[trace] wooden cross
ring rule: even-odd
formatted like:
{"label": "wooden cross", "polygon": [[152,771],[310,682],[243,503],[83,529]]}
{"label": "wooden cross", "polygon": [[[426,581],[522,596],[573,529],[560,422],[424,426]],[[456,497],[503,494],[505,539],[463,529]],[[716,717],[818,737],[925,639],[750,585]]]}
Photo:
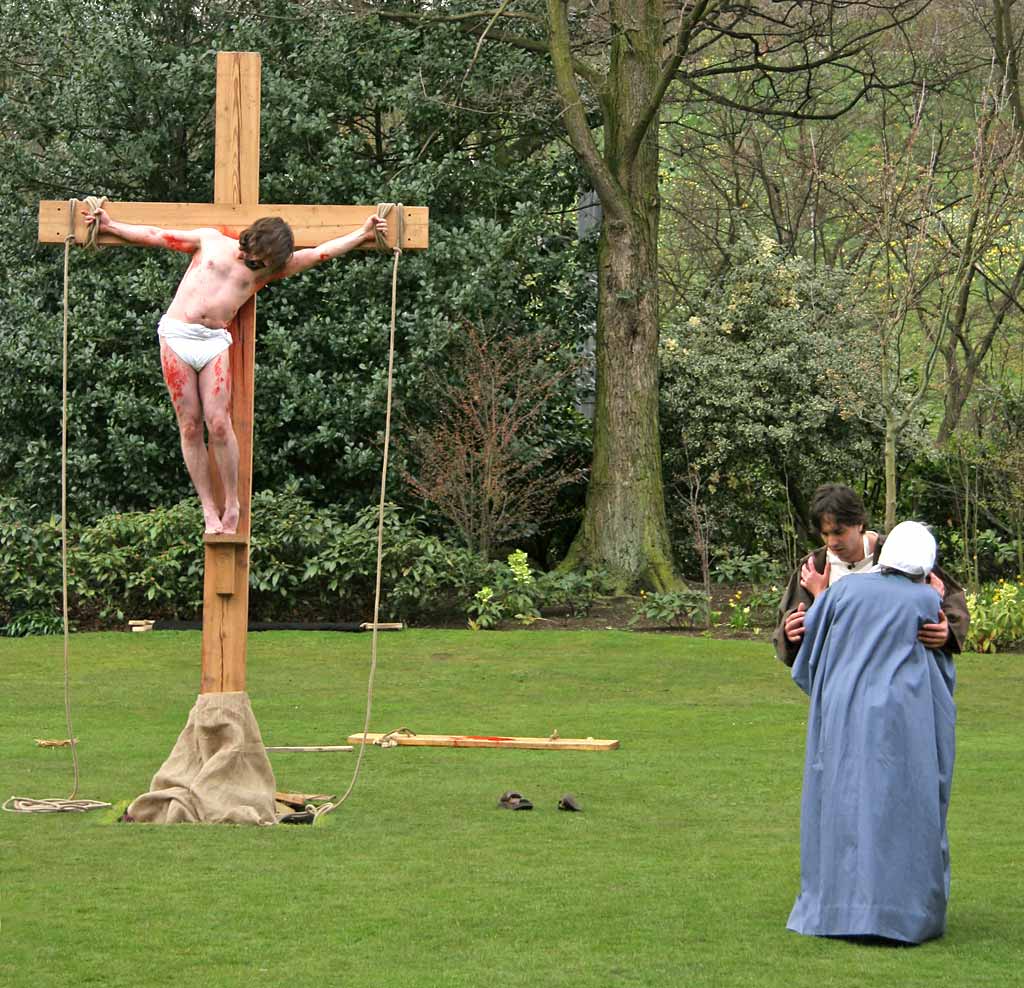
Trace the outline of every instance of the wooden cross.
{"label": "wooden cross", "polygon": [[[268,205],[259,203],[260,55],[252,52],[220,52],[217,56],[214,203],[108,203],[105,207],[112,220],[173,229],[216,228],[233,237],[261,216],[281,216],[293,229],[296,248],[313,246],[357,230],[377,207],[325,205]],[[231,414],[240,452],[238,488],[241,510],[237,535],[206,535],[201,672],[201,693],[244,691],[248,615],[249,553],[254,399],[255,297],[245,303],[229,328],[234,342],[230,350],[233,385]],[[39,242],[63,243],[73,229],[78,244],[86,241],[84,212],[63,201],[42,201],[39,210]],[[402,228],[402,251],[428,247],[428,208],[404,207],[404,223],[389,217],[389,247]],[[125,244],[114,236],[102,234],[99,243]]]}

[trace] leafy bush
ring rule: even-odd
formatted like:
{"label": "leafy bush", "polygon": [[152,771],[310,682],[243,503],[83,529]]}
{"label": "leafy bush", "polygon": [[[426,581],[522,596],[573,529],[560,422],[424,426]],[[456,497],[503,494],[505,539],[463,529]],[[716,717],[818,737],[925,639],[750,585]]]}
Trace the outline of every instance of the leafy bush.
{"label": "leafy bush", "polygon": [[62,629],[61,608],[61,540],[59,519],[55,517],[36,522],[29,520],[35,506],[25,507],[14,499],[0,497],[0,627],[5,635],[20,635],[57,632]]}
{"label": "leafy bush", "polygon": [[74,609],[79,623],[106,625],[123,622],[128,618],[175,618],[190,619],[200,610],[203,593],[203,517],[197,499],[191,498],[172,507],[146,512],[133,512],[106,516],[82,531],[69,554],[75,589]]}
{"label": "leafy bush", "polygon": [[1000,581],[982,587],[979,592],[968,594],[967,603],[970,616],[970,624],[965,647],[968,651],[993,652],[1024,643],[1024,580],[1019,579],[1015,582]]}
{"label": "leafy bush", "polygon": [[[293,490],[264,492],[254,496],[250,568],[250,619],[255,620],[343,621],[368,619],[372,616],[377,554],[377,507],[366,507],[351,521],[344,520],[336,509],[317,508]],[[130,617],[194,619],[201,611],[203,583],[202,513],[194,497],[168,509],[110,515],[81,530],[72,525],[69,531],[69,608],[75,627],[118,626]],[[488,569],[482,558],[463,548],[449,546],[423,530],[422,519],[386,505],[382,563],[382,614],[407,620],[462,611],[472,592],[484,582]],[[58,519],[30,522],[30,508],[11,499],[0,499],[0,587],[0,626],[7,635],[54,633],[60,631],[60,536]]]}
{"label": "leafy bush", "polygon": [[747,555],[738,555],[726,554],[715,561],[713,569],[715,583],[739,583],[762,584],[781,581],[785,575],[780,561],[771,557],[765,550]]}
{"label": "leafy bush", "polygon": [[711,609],[711,600],[704,591],[687,589],[682,591],[651,593],[641,592],[641,601],[630,623],[635,624],[643,619],[677,627],[708,627],[716,615]]}
{"label": "leafy bush", "polygon": [[[376,569],[378,508],[370,505],[358,512],[354,522],[346,523],[331,509],[317,509],[295,494],[263,494],[255,497],[250,607],[268,618],[336,620],[372,617]],[[382,612],[407,620],[456,610],[474,586],[479,586],[485,567],[483,560],[468,550],[447,545],[436,536],[424,533],[419,516],[401,513],[391,504],[385,506],[382,566]]]}
{"label": "leafy bush", "polygon": [[793,492],[812,491],[824,479],[860,477],[865,463],[881,462],[881,436],[866,423],[863,412],[872,407],[874,376],[861,369],[870,341],[865,337],[846,275],[835,269],[815,269],[810,262],[787,254],[768,239],[738,243],[719,279],[702,294],[691,298],[689,310],[675,313],[662,329],[660,345],[662,443],[669,515],[674,520],[673,545],[683,566],[696,571],[685,496],[694,475],[702,479],[701,498],[717,546],[735,546],[739,555],[769,547],[777,553],[778,533],[804,506],[790,503]]}
{"label": "leafy bush", "polygon": [[541,608],[565,607],[576,617],[586,615],[595,600],[613,593],[615,584],[610,575],[603,570],[565,571],[555,570],[540,575],[537,582],[541,596]]}
{"label": "leafy bush", "polygon": [[517,550],[508,556],[507,563],[493,562],[486,568],[486,582],[475,594],[466,608],[469,627],[475,630],[492,628],[504,621],[514,619],[527,624],[539,619],[543,608],[568,607],[575,616],[585,614],[595,599],[612,591],[613,583],[608,573],[597,570],[563,572],[557,571],[535,574],[529,565],[525,551]]}
{"label": "leafy bush", "polygon": [[960,565],[969,574],[975,574],[980,582],[991,582],[1001,577],[1006,578],[1015,573],[1018,561],[1018,546],[1015,540],[1002,538],[994,529],[979,530],[971,539],[969,545],[965,547],[963,532],[954,528],[946,528],[939,531],[939,538],[942,544],[944,558],[951,560],[954,565]]}

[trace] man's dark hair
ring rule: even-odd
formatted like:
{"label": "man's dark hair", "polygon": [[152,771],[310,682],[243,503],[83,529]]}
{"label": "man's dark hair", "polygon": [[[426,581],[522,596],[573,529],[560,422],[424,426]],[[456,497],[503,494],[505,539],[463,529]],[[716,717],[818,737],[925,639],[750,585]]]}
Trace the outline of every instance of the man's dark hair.
{"label": "man's dark hair", "polygon": [[811,503],[811,520],[816,530],[820,532],[823,518],[829,516],[834,519],[837,525],[843,527],[867,525],[867,513],[862,499],[852,488],[839,484],[824,484],[816,490]]}
{"label": "man's dark hair", "polygon": [[257,220],[243,231],[239,237],[239,245],[242,250],[264,260],[270,270],[278,270],[288,262],[294,250],[294,236],[290,227],[281,217],[264,217]]}

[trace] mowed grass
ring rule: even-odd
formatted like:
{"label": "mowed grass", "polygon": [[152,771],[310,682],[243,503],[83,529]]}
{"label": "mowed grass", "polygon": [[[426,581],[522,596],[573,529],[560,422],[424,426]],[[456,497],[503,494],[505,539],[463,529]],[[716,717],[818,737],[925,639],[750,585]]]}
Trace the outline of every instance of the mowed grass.
{"label": "mowed grass", "polygon": [[[621,750],[600,753],[395,748],[369,750],[353,797],[315,827],[152,826],[115,824],[112,813],[0,816],[0,985],[175,985],[488,986],[505,983],[545,986],[1006,986],[1024,983],[1024,862],[1020,711],[1024,705],[1024,657],[966,656],[959,661],[959,747],[950,818],[954,885],[946,937],[909,951],[798,937],[784,928],[798,885],[798,823],[806,702],[765,644],[614,632],[479,633],[423,630],[382,635],[372,729],[444,733],[589,736],[621,739]],[[81,796],[120,803],[144,791],[184,725],[198,688],[199,633],[77,635],[72,640],[75,727],[82,766]],[[250,636],[248,688],[266,744],[336,744],[362,728],[370,636],[269,632]],[[0,796],[64,797],[71,791],[68,751],[37,748],[32,739],[64,737],[60,639],[0,640]],[[355,762],[354,754],[273,754],[279,789],[343,793]],[[512,787],[534,800],[532,813],[497,810],[500,792]],[[578,796],[583,814],[557,812],[556,801],[567,790]]]}

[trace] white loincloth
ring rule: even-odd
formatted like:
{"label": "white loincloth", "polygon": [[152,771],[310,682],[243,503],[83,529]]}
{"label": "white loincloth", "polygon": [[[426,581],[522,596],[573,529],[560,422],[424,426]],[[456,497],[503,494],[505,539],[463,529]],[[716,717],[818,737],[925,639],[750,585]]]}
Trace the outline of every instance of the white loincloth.
{"label": "white loincloth", "polygon": [[229,348],[233,341],[230,333],[222,328],[212,328],[197,324],[186,323],[165,315],[160,320],[158,327],[158,335],[178,357],[198,373],[214,358]]}

